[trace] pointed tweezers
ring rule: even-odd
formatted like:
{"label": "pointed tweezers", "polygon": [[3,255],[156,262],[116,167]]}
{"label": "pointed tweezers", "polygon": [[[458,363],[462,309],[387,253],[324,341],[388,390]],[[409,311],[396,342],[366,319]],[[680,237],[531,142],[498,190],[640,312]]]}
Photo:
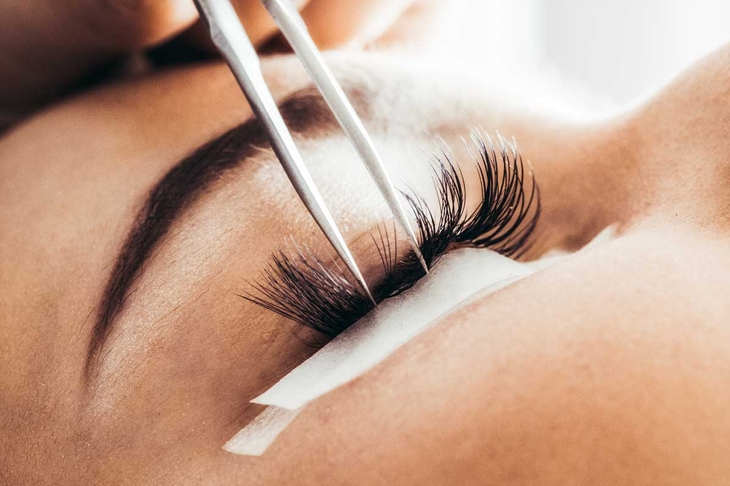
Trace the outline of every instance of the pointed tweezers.
{"label": "pointed tweezers", "polygon": [[[195,0],[196,5],[209,30],[212,40],[230,67],[258,119],[264,126],[269,136],[272,147],[287,175],[304,204],[347,267],[371,300],[375,303],[362,274],[313,181],[297,149],[263,77],[257,53],[241,24],[229,0]],[[319,51],[310,36],[303,20],[289,0],[262,0],[263,4],[280,29],[303,64],[344,131],[350,140],[393,214],[396,221],[405,232],[408,240],[425,271],[428,272],[428,267],[419,249],[418,242],[390,179],[372,141],[341,87],[325,64]]]}

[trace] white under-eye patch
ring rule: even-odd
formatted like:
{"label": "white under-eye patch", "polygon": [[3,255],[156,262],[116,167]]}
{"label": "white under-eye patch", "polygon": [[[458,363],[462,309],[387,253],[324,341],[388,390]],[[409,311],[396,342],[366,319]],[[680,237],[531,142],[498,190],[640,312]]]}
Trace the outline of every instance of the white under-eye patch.
{"label": "white under-eye patch", "polygon": [[377,308],[334,339],[264,393],[251,402],[269,406],[225,445],[224,449],[235,454],[260,455],[295,418],[308,403],[361,375],[381,362],[397,349],[435,322],[444,314],[477,292],[492,292],[534,272],[530,267],[489,250],[466,248],[445,254],[429,274],[403,295],[384,301]]}

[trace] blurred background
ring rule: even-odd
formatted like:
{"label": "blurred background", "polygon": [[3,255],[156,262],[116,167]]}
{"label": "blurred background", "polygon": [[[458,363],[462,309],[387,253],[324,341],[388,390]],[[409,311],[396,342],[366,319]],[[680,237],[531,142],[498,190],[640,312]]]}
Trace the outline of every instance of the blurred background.
{"label": "blurred background", "polygon": [[614,105],[630,104],[661,85],[697,59],[730,40],[730,0],[721,0],[467,0],[467,7],[460,15],[478,15],[484,19],[484,31],[471,33],[473,39],[469,62],[479,62],[480,59],[525,67],[536,65],[557,72],[568,81],[584,87],[594,96]]}

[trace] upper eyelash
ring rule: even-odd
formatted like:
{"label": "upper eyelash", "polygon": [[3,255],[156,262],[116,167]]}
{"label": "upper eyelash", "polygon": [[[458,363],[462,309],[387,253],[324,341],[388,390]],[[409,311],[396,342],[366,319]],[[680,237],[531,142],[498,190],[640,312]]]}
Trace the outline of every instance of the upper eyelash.
{"label": "upper eyelash", "polygon": [[[526,169],[515,143],[498,136],[499,151],[490,135],[482,132],[473,132],[471,138],[476,152],[471,151],[476,167],[483,199],[473,212],[467,213],[464,174],[453,162],[447,149],[433,155],[433,180],[439,203],[439,211],[437,217],[424,199],[411,190],[403,194],[415,216],[420,250],[430,268],[448,249],[467,246],[489,248],[510,257],[518,257],[529,249],[530,238],[540,216],[539,190],[530,168]],[[332,338],[336,336],[373,309],[372,303],[333,259],[330,267],[304,247],[294,245],[287,250],[280,249],[262,272],[262,281],[251,283],[254,291],[240,295],[245,299]],[[384,225],[379,225],[377,238],[371,234],[383,264],[384,278],[370,290],[378,302],[408,290],[425,274],[413,250],[398,259],[397,241],[390,242],[390,234]],[[526,190],[526,175],[529,175],[530,187]]]}

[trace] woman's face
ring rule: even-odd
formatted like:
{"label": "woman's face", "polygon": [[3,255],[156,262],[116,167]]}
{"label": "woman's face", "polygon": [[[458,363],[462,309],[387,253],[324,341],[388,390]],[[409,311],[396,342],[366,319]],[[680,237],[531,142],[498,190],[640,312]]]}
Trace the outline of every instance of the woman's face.
{"label": "woman's face", "polygon": [[[385,56],[361,55],[332,60],[395,178],[427,193],[430,186],[429,157],[435,135],[444,139],[469,176],[469,155],[459,140],[474,126],[515,138],[541,189],[542,212],[527,257],[537,257],[551,249],[576,250],[607,225],[616,224],[621,238],[528,278],[506,290],[458,309],[372,372],[310,405],[262,458],[238,457],[220,447],[261,410],[248,402],[313,352],[295,324],[242,298],[276,250],[294,241],[325,257],[331,251],[266,145],[246,130],[232,134],[240,151],[216,172],[200,166],[206,185],[180,177],[160,189],[166,174],[197,148],[250,118],[249,108],[226,68],[218,64],[169,71],[149,79],[124,82],[73,99],[32,119],[0,141],[0,370],[0,478],[9,483],[250,484],[381,484],[395,484],[395,477],[419,484],[501,480],[520,472],[526,482],[581,473],[581,456],[605,464],[607,485],[639,466],[657,469],[649,476],[722,473],[730,425],[721,407],[729,399],[725,294],[727,174],[730,59],[725,49],[697,65],[647,105],[606,123],[569,122],[535,107],[529,93],[520,96],[450,70],[411,65]],[[381,277],[378,257],[369,235],[388,214],[348,143],[305,91],[289,120],[304,158],[371,282]],[[291,58],[281,57],[264,64],[272,91],[280,101],[309,86],[307,77]],[[164,219],[149,218],[148,196],[163,189],[177,210],[163,208]],[[671,471],[660,461],[647,465],[646,457],[671,457]],[[145,251],[129,247],[130,234],[139,236]]]}

